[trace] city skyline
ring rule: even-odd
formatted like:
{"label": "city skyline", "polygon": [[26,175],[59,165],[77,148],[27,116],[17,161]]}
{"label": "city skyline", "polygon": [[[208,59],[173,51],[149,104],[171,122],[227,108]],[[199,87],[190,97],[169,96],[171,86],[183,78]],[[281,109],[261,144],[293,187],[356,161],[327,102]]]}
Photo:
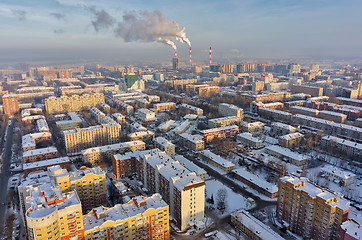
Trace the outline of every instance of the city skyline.
{"label": "city skyline", "polygon": [[[120,31],[127,23],[126,16],[144,17],[143,13],[151,15],[161,15],[155,20],[170,21],[166,24],[175,24],[180,28],[186,27],[184,31],[192,43],[193,61],[208,61],[208,48],[212,46],[215,59],[226,62],[244,58],[358,58],[362,52],[362,46],[359,40],[362,39],[362,33],[358,31],[359,13],[362,3],[354,0],[344,1],[288,1],[282,0],[272,1],[203,1],[193,2],[189,1],[175,2],[157,1],[150,3],[146,1],[119,1],[115,3],[111,1],[84,1],[54,0],[50,1],[40,0],[30,2],[24,1],[11,2],[7,0],[0,4],[0,26],[3,36],[0,41],[0,62],[46,62],[50,60],[54,62],[84,62],[97,60],[115,62],[161,62],[170,61],[174,54],[174,49],[154,40],[160,35],[138,35],[133,32],[131,36],[120,35]],[[177,44],[179,57],[187,62],[188,56],[188,45],[176,41],[171,33],[170,38]],[[146,25],[141,31],[148,29]]]}

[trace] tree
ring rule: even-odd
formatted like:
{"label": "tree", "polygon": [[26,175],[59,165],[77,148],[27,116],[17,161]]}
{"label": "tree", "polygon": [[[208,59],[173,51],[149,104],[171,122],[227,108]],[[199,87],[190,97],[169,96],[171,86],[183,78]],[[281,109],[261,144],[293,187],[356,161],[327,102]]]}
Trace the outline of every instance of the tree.
{"label": "tree", "polygon": [[227,196],[227,192],[226,188],[222,188],[218,190],[216,198],[217,200],[217,208],[223,212],[224,211],[226,207],[225,203]]}
{"label": "tree", "polygon": [[210,203],[213,204],[214,204],[214,198],[212,193],[210,200]]}

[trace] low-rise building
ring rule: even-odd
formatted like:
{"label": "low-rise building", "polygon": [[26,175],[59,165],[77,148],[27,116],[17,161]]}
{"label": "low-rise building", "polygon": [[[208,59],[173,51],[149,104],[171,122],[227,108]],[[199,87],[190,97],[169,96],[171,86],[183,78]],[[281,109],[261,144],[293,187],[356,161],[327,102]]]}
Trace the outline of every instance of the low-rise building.
{"label": "low-rise building", "polygon": [[112,115],[113,119],[117,121],[119,124],[123,124],[126,123],[125,116],[119,113],[113,113]]}
{"label": "low-rise building", "polygon": [[119,203],[113,207],[109,208],[102,206],[95,208],[83,217],[84,227],[84,240],[101,239],[111,240],[114,239],[123,239],[127,240],[136,239],[162,239],[166,240],[170,238],[169,221],[169,208],[168,204],[164,202],[160,194],[157,193],[149,197],[137,196],[127,203],[120,205]]}
{"label": "low-rise building", "polygon": [[362,144],[360,143],[355,142],[347,140],[337,137],[327,135],[321,138],[321,146],[327,149],[337,150],[342,153],[346,154],[348,156],[354,157],[358,159],[362,156]]}
{"label": "low-rise building", "polygon": [[41,132],[49,132],[49,127],[45,119],[38,119],[36,122],[38,131]]}
{"label": "low-rise building", "polygon": [[242,119],[243,119],[244,116],[243,109],[231,104],[224,103],[220,103],[218,107],[218,109],[219,115],[224,116],[236,116]]}
{"label": "low-rise building", "polygon": [[259,149],[263,147],[263,141],[258,139],[259,138],[253,137],[251,133],[245,132],[246,133],[241,133],[237,135],[237,140],[241,142],[243,144],[256,149]]}
{"label": "low-rise building", "polygon": [[140,131],[132,133],[131,133],[127,135],[130,140],[135,141],[140,140],[145,142],[153,140],[155,135],[154,132],[153,132],[149,130],[144,130],[146,131]]}
{"label": "low-rise building", "polygon": [[183,134],[179,134],[179,140],[181,145],[191,150],[195,151],[199,151],[204,150],[204,141],[202,136],[198,135],[193,135],[186,133],[181,133]]}
{"label": "low-rise building", "polygon": [[340,123],[345,123],[347,119],[347,115],[340,113],[332,111],[323,110],[321,111],[320,111],[318,116],[323,119],[324,119]]}
{"label": "low-rise building", "polygon": [[154,104],[153,108],[158,112],[162,112],[175,110],[176,108],[176,103],[172,102],[166,102],[164,103],[160,103]]}
{"label": "low-rise building", "polygon": [[305,165],[307,160],[306,156],[300,154],[292,151],[286,148],[275,145],[272,145],[265,148],[265,153],[269,154],[277,158],[283,159],[284,161],[289,162],[295,165],[300,166]]}
{"label": "low-rise building", "polygon": [[161,132],[167,132],[171,129],[174,128],[175,124],[175,121],[173,120],[169,120],[165,122],[163,122],[163,123],[159,125],[157,129]]}
{"label": "low-rise building", "polygon": [[205,142],[209,142],[215,139],[216,138],[221,139],[228,138],[234,136],[239,133],[239,127],[235,125],[230,125],[232,126],[227,126],[218,128],[214,128],[203,130],[202,130],[199,132],[202,137],[203,137]]}
{"label": "low-rise building", "polygon": [[208,124],[209,128],[223,127],[225,126],[236,125],[240,124],[241,120],[241,118],[237,116],[229,116],[225,117],[213,119],[209,119],[208,121]]}
{"label": "low-rise building", "polygon": [[279,136],[288,134],[296,132],[296,128],[290,125],[278,122],[273,122],[271,125],[271,133],[274,135]]}
{"label": "low-rise building", "polygon": [[241,231],[245,234],[246,234],[249,239],[266,240],[271,240],[269,239],[277,240],[281,240],[285,239],[271,229],[270,227],[266,225],[262,222],[257,219],[248,212],[244,210],[239,210],[241,211],[233,212],[231,215],[231,224],[235,227],[237,231]]}
{"label": "low-rise building", "polygon": [[187,104],[181,104],[179,108],[180,110],[180,112],[182,112],[186,114],[195,114],[199,116],[202,116],[203,114],[203,109]]}
{"label": "low-rise building", "polygon": [[69,172],[70,170],[70,159],[67,157],[59,157],[61,158],[56,158],[45,160],[33,162],[25,163],[23,164],[24,176],[25,177],[27,177],[30,173],[40,171],[46,171],[48,167],[58,165],[62,168],[67,169]]}
{"label": "low-rise building", "polygon": [[22,146],[23,152],[25,152],[29,150],[35,150],[36,148],[36,144],[43,142],[50,141],[51,141],[52,135],[50,132],[39,132],[37,133],[32,133],[22,136]]}
{"label": "low-rise building", "polygon": [[68,120],[56,121],[56,126],[61,130],[65,130],[78,128],[82,126],[82,122],[83,122],[81,118],[74,112],[67,113],[70,118],[70,120]]}
{"label": "low-rise building", "polygon": [[258,115],[260,115],[262,117],[273,120],[277,120],[289,123],[292,119],[292,115],[291,113],[279,110],[262,107],[261,106],[258,110]]}
{"label": "low-rise building", "polygon": [[283,147],[288,148],[292,148],[298,146],[304,138],[304,135],[298,132],[294,132],[296,133],[292,133],[281,136],[278,139],[278,144]]}
{"label": "low-rise building", "polygon": [[326,165],[321,168],[321,176],[324,177],[329,180],[339,183],[344,186],[347,186],[354,183],[356,179],[356,175],[351,172],[343,170],[331,165]]}
{"label": "low-rise building", "polygon": [[169,155],[172,156],[176,155],[175,154],[175,145],[166,139],[162,137],[157,137],[154,140],[154,144],[156,149],[157,148]]}
{"label": "low-rise building", "polygon": [[40,161],[48,159],[50,159],[58,157],[58,151],[55,146],[54,148],[53,146],[51,147],[42,148],[38,149],[30,150],[23,152],[23,159],[24,163],[28,163],[33,162]]}
{"label": "low-rise building", "polygon": [[259,176],[249,172],[249,171],[244,168],[240,168],[232,171],[233,175],[234,178],[244,183],[245,184],[261,193],[270,198],[274,198],[278,197],[278,186],[274,184],[268,182]]}
{"label": "low-rise building", "polygon": [[141,120],[145,122],[148,121],[152,121],[156,119],[156,116],[154,112],[145,108],[142,108],[138,110],[136,114],[137,114],[137,115]]}
{"label": "low-rise building", "polygon": [[258,121],[256,122],[250,122],[252,123],[247,122],[243,122],[241,123],[241,127],[244,132],[248,132],[252,134],[252,135],[259,134],[263,133],[264,131],[264,123]]}
{"label": "low-rise building", "polygon": [[359,237],[362,236],[362,230],[361,223],[360,223],[353,219],[349,219],[347,220],[341,224],[340,229],[340,240],[358,240],[362,239]]}
{"label": "low-rise building", "polygon": [[173,131],[175,134],[179,134],[183,133],[191,126],[191,122],[188,120],[183,121],[180,125],[179,125],[176,127],[175,128]]}
{"label": "low-rise building", "polygon": [[202,159],[217,167],[226,172],[230,172],[231,170],[235,169],[235,165],[229,161],[226,160],[220,156],[215,154],[208,150],[202,150],[204,151],[200,151],[199,156]]}
{"label": "low-rise building", "polygon": [[302,114],[313,117],[318,117],[319,113],[319,110],[311,108],[300,106],[293,106],[291,107],[290,108],[290,112],[293,114]]}

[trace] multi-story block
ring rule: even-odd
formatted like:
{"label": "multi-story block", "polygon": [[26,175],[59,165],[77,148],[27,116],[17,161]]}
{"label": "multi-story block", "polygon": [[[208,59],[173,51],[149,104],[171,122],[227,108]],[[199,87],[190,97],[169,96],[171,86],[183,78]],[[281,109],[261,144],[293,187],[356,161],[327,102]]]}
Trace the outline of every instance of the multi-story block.
{"label": "multi-story block", "polygon": [[68,115],[70,118],[71,119],[67,120],[56,121],[56,126],[61,130],[65,130],[78,128],[82,126],[82,120],[77,114],[73,112],[69,112]]}
{"label": "multi-story block", "polygon": [[203,114],[203,109],[187,104],[181,104],[179,108],[180,110],[180,112],[187,114],[195,114],[199,116],[202,116]]}
{"label": "multi-story block", "polygon": [[347,115],[338,112],[323,110],[321,111],[320,111],[318,115],[320,118],[336,122],[341,123],[345,123],[347,119]]}
{"label": "multi-story block", "polygon": [[125,116],[121,115],[123,114],[117,113],[113,113],[112,116],[119,124],[123,124],[126,123]]}
{"label": "multi-story block", "polygon": [[61,96],[60,98],[52,97],[45,99],[45,107],[46,111],[48,114],[52,114],[66,112],[76,112],[80,111],[84,108],[89,108],[99,105],[97,104],[105,103],[105,99],[103,94],[99,93],[96,93],[91,95],[87,94],[84,94],[80,96],[79,95],[65,96]]}
{"label": "multi-story block", "polygon": [[9,115],[11,116],[18,112],[19,112],[19,108],[18,99],[17,95],[13,94],[7,94],[3,96],[2,95],[2,100],[3,104],[4,112],[5,115]]}
{"label": "multi-story block", "polygon": [[313,117],[318,117],[319,114],[319,110],[311,108],[309,108],[301,106],[293,106],[291,107],[290,108],[290,112],[294,114],[302,114],[307,115]]}
{"label": "multi-story block", "polygon": [[258,115],[265,118],[275,120],[279,120],[285,122],[291,122],[292,118],[292,114],[291,113],[279,110],[262,107],[261,106],[258,110]]}
{"label": "multi-story block", "polygon": [[91,164],[89,165],[95,166],[99,164],[102,160],[110,160],[114,154],[120,153],[124,153],[130,151],[140,151],[145,150],[145,143],[142,141],[129,141],[131,142],[126,142],[109,145],[98,147],[89,148],[82,151],[82,156],[84,163]]}
{"label": "multi-story block", "polygon": [[150,110],[145,108],[142,108],[138,110],[137,113],[136,113],[139,118],[140,119],[145,122],[148,121],[152,121],[156,119],[156,117],[155,112],[154,112]]}
{"label": "multi-story block", "polygon": [[304,138],[304,135],[298,132],[294,132],[296,133],[292,133],[281,136],[278,139],[278,144],[283,147],[288,148],[292,148],[297,146],[301,143]]}
{"label": "multi-story block", "polygon": [[330,165],[326,165],[321,168],[321,177],[323,177],[327,179],[328,180],[337,182],[344,186],[347,186],[354,183],[356,179],[356,175],[354,173],[340,169],[334,166]]}
{"label": "multi-story block", "polygon": [[307,239],[339,239],[340,232],[339,234],[341,224],[347,220],[349,216],[350,208],[349,202],[337,193],[331,192],[313,184],[305,178],[299,178],[287,176],[279,179],[279,192],[276,215],[279,222],[283,221],[288,224],[291,231],[301,235]]}
{"label": "multi-story block", "polygon": [[221,116],[236,116],[242,119],[243,119],[244,115],[243,113],[243,109],[231,104],[224,103],[220,103],[218,107],[218,111]]}
{"label": "multi-story block", "polygon": [[302,93],[309,94],[314,97],[318,97],[323,95],[323,88],[316,87],[312,86],[300,85],[292,85],[290,89],[293,92],[298,93]]}
{"label": "multi-story block", "polygon": [[276,136],[279,136],[288,134],[296,132],[297,129],[294,127],[290,125],[278,122],[273,122],[271,125],[271,133]]}
{"label": "multi-story block", "polygon": [[84,239],[88,240],[99,239],[103,239],[107,240],[118,239],[130,240],[137,239],[159,239],[167,240],[170,238],[169,221],[169,206],[162,199],[161,194],[155,194],[149,197],[138,196],[134,198],[129,202],[122,205],[118,204],[111,208],[102,207],[95,208],[83,217],[84,227]]}
{"label": "multi-story block", "polygon": [[194,172],[196,173],[198,177],[199,177],[203,180],[205,180],[207,175],[207,172],[202,168],[201,168],[183,156],[181,155],[178,155],[174,156],[174,158],[175,160],[180,162],[183,166],[189,170],[189,171]]}
{"label": "multi-story block", "polygon": [[229,161],[226,160],[220,156],[215,154],[208,150],[202,150],[204,151],[200,151],[199,155],[201,159],[202,159],[217,167],[226,172],[230,172],[231,170],[235,169],[235,165]]}
{"label": "multi-story block", "polygon": [[175,145],[166,139],[162,137],[158,137],[154,139],[154,146],[162,151],[163,151],[167,154],[171,156],[174,156],[175,154]]}
{"label": "multi-story block", "polygon": [[240,124],[241,120],[241,118],[237,116],[230,116],[226,117],[218,118],[214,119],[210,119],[208,120],[208,124],[209,128],[223,127],[225,126],[236,125]]}
{"label": "multi-story block", "polygon": [[59,157],[61,158],[56,158],[45,160],[33,162],[25,163],[23,165],[24,175],[25,177],[34,172],[42,171],[46,171],[48,168],[49,167],[53,166],[58,165],[62,168],[67,169],[69,172],[70,168],[70,159],[67,157]]}
{"label": "multi-story block", "polygon": [[29,150],[35,150],[36,148],[36,144],[47,141],[50,141],[52,137],[52,134],[49,132],[39,132],[37,133],[32,133],[22,136],[22,146],[23,152],[25,152]]}
{"label": "multi-story block", "polygon": [[127,135],[130,140],[134,141],[141,140],[147,142],[153,140],[154,136],[155,136],[154,132],[153,132],[149,130],[144,130],[146,131],[140,131],[132,133],[131,133]]}
{"label": "multi-story block", "polygon": [[204,150],[204,141],[202,136],[198,135],[193,135],[186,133],[181,133],[183,134],[179,134],[179,140],[181,145],[191,150],[195,151],[199,151]]}
{"label": "multi-story block", "polygon": [[86,128],[81,128],[68,130],[63,132],[65,145],[67,153],[75,153],[79,152],[84,149],[108,144],[114,144],[119,142],[120,130],[122,126],[117,123],[113,123],[109,124],[104,124],[90,127]]}
{"label": "multi-story block", "polygon": [[59,186],[50,187],[45,185],[41,185],[30,190],[30,196],[26,198],[25,206],[26,212],[27,234],[27,238],[31,240],[53,239],[84,239],[84,233],[81,203],[76,192],[72,191],[68,193],[62,193]]}
{"label": "multi-story block", "polygon": [[131,176],[135,174],[136,172],[136,163],[134,155],[131,151],[126,153],[121,155],[122,154],[116,154],[112,156],[112,164],[113,172],[117,179],[118,178],[123,178]]}
{"label": "multi-story block", "polygon": [[173,128],[175,124],[175,121],[173,120],[169,120],[165,122],[164,122],[157,127],[158,131],[162,132],[166,132]]}
{"label": "multi-story block", "polygon": [[336,137],[327,135],[321,138],[321,146],[327,149],[331,149],[340,151],[340,152],[353,157],[358,157],[362,156],[362,144],[355,142]]}
{"label": "multi-story block", "polygon": [[45,119],[40,119],[36,121],[38,131],[41,132],[49,132],[49,127]]}
{"label": "multi-story block", "polygon": [[263,123],[259,121],[255,122],[247,123],[249,122],[243,122],[241,123],[241,127],[244,132],[248,132],[252,134],[252,135],[259,134],[263,133],[264,131],[264,123]]}
{"label": "multi-story block", "polygon": [[24,163],[26,163],[40,161],[48,159],[50,159],[58,157],[58,152],[56,148],[52,146],[52,147],[41,148],[39,149],[30,150],[23,152],[23,159]]}
{"label": "multi-story block", "polygon": [[235,227],[237,231],[241,231],[247,235],[248,239],[268,240],[270,239],[277,240],[281,240],[285,239],[275,232],[268,226],[253,216],[248,212],[244,210],[240,210],[240,211],[233,212],[231,215],[231,224]]}
{"label": "multi-story block", "polygon": [[359,240],[362,235],[362,228],[360,223],[353,219],[348,219],[347,221],[343,222],[340,228],[340,235],[339,240]]}
{"label": "multi-story block", "polygon": [[191,125],[191,121],[187,120],[184,120],[181,124],[175,127],[175,129],[173,129],[173,132],[176,134],[181,134],[185,132]]}
{"label": "multi-story block", "polygon": [[247,133],[247,132],[245,133],[241,133],[237,135],[237,140],[238,140],[243,144],[251,147],[257,149],[259,149],[263,147],[263,141],[255,137],[253,137],[251,133]]}
{"label": "multi-story block", "polygon": [[231,125],[233,126],[227,126],[218,128],[214,128],[203,130],[200,131],[200,136],[201,134],[204,139],[204,141],[209,142],[216,138],[222,139],[227,138],[234,136],[239,133],[239,127],[235,125]]}
{"label": "multi-story block", "polygon": [[172,102],[166,102],[164,103],[158,103],[153,105],[155,106],[153,106],[156,111],[159,112],[171,111],[176,109],[176,103]]}

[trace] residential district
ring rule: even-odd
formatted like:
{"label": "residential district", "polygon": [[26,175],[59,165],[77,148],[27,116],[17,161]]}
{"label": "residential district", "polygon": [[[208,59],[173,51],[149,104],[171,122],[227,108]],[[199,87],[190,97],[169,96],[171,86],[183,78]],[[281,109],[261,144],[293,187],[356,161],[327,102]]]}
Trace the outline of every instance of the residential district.
{"label": "residential district", "polygon": [[47,239],[51,240],[80,239],[206,239],[362,239],[362,167],[362,65],[277,63],[273,64],[247,62],[238,64],[182,65],[176,57],[170,66],[103,66],[92,64],[83,66],[33,67],[21,64],[21,69],[0,69],[2,107],[0,118],[1,129],[0,226],[2,239]]}

